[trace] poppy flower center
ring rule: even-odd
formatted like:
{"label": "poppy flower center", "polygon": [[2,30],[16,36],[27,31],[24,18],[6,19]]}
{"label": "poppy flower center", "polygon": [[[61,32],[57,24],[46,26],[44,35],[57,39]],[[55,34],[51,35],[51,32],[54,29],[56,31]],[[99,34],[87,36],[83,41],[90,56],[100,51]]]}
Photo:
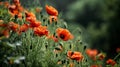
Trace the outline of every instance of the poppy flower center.
{"label": "poppy flower center", "polygon": [[74,53],[75,52],[71,52],[71,57]]}
{"label": "poppy flower center", "polygon": [[63,39],[66,37],[62,34],[60,34],[60,38]]}

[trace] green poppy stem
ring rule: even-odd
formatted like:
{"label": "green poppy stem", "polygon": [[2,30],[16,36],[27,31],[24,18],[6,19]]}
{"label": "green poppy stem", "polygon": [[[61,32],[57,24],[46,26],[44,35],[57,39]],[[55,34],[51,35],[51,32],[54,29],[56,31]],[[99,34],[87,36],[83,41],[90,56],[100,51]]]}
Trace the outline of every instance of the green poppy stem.
{"label": "green poppy stem", "polygon": [[115,61],[120,55],[120,53],[118,53],[114,58]]}

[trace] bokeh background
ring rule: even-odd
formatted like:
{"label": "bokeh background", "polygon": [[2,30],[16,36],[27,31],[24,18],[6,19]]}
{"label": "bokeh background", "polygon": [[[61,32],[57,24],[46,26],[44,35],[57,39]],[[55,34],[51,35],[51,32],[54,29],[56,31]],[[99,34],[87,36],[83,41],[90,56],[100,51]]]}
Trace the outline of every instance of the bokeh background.
{"label": "bokeh background", "polygon": [[[73,28],[80,27],[83,31],[86,34],[83,34],[84,39],[85,41],[90,47],[95,48],[99,50],[107,53],[107,57],[109,58],[113,58],[117,53],[116,52],[116,48],[119,47],[120,47],[120,0],[20,0],[22,3],[26,8],[38,6],[37,5],[44,7],[45,7],[45,4],[48,4],[54,6],[57,10],[58,8],[59,13],[61,16],[67,23],[69,27],[69,28]],[[45,13],[45,9],[43,9],[42,13]],[[34,2],[37,1],[37,2],[35,5]],[[1,0],[4,1],[6,0]]]}

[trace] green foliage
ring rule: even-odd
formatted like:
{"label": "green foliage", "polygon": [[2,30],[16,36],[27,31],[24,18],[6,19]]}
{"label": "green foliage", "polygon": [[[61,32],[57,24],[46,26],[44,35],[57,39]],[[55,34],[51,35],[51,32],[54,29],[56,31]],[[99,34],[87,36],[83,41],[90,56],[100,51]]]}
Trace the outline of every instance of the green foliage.
{"label": "green foliage", "polygon": [[[35,10],[35,7],[39,5],[35,5],[35,3],[39,0],[35,0],[34,6],[28,8],[29,11],[33,12],[36,16],[37,20],[41,21],[41,25],[46,26],[50,32],[49,35],[53,34],[56,38],[57,36],[56,28],[62,28],[70,30],[74,35],[74,39],[73,40],[63,41],[60,37],[58,43],[51,39],[48,39],[47,36],[39,36],[35,35],[33,29],[31,28],[24,32],[24,31],[20,34],[19,34],[14,31],[10,30],[9,32],[10,37],[7,38],[2,35],[0,37],[0,65],[3,67],[61,67],[65,66],[67,67],[71,67],[70,63],[72,63],[76,66],[73,67],[88,67],[95,64],[100,65],[101,65],[104,63],[102,59],[102,61],[98,60],[98,56],[95,56],[96,59],[97,57],[97,61],[91,59],[86,53],[86,48],[88,48],[88,45],[86,44],[86,40],[84,39],[86,31],[85,33],[82,28],[78,27],[76,26],[78,25],[70,24],[72,25],[67,25],[67,23],[62,19],[60,15],[58,16],[58,20],[56,21],[52,21],[52,23],[50,23],[49,17],[47,14],[43,14],[42,12],[37,13]],[[21,25],[28,22],[25,21],[26,18],[24,13],[23,11],[23,15],[22,20],[18,19],[20,18],[12,17],[12,19],[8,12],[8,9],[7,9],[2,6],[0,6],[0,20],[3,20],[6,24],[10,22],[11,21],[18,23],[20,25]],[[103,26],[98,32],[98,29],[96,29],[95,28],[95,26],[91,24],[91,25],[88,29],[91,34],[95,33],[93,40],[97,39],[94,37],[99,36],[101,36],[100,32],[101,33],[104,35],[105,35],[107,26],[101,25]],[[74,52],[79,52],[83,55],[83,59],[78,62],[76,59],[68,58],[67,52],[71,50],[74,55]],[[91,2],[90,6],[91,8],[95,5],[92,4],[95,2],[99,2],[94,0],[90,1],[86,0],[80,3],[83,4]],[[120,65],[119,60],[118,61],[116,65],[115,65],[116,67]],[[5,29],[1,29],[5,27],[0,27],[0,29],[0,31]],[[30,5],[29,1],[25,1],[29,3],[28,7]],[[116,57],[117,58],[119,57],[119,53]],[[74,8],[74,7],[71,8],[77,9],[79,7]],[[62,63],[57,63],[60,61]],[[74,5],[77,6],[78,6],[78,4]],[[38,6],[41,8],[43,7]],[[24,0],[20,0],[22,1]],[[97,33],[95,31],[97,31]],[[109,66],[111,66],[110,64]],[[72,57],[72,54],[71,55]]]}

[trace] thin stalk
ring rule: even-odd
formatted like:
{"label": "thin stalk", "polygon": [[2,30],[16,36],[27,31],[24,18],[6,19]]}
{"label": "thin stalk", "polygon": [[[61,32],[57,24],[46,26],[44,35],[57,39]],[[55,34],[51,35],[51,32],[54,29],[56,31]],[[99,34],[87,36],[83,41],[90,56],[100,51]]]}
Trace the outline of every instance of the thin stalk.
{"label": "thin stalk", "polygon": [[120,53],[118,53],[114,58],[115,61],[120,55]]}

